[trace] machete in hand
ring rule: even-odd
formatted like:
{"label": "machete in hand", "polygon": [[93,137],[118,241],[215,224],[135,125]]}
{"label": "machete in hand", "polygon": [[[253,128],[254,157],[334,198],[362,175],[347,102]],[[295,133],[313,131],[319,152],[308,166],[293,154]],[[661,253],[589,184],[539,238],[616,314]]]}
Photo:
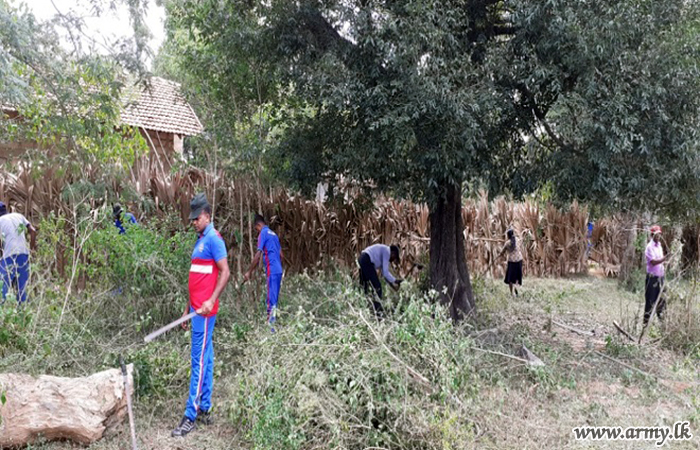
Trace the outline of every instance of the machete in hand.
{"label": "machete in hand", "polygon": [[144,338],[144,342],[149,343],[157,337],[172,329],[181,324],[193,318],[198,313],[192,312],[184,316],[183,316],[176,320],[151,333]]}

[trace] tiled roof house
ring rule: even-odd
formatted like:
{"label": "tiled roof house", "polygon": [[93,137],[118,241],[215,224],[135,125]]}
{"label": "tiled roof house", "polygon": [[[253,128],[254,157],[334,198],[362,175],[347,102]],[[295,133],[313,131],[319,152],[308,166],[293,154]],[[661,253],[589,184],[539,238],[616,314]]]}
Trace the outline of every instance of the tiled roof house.
{"label": "tiled roof house", "polygon": [[184,137],[200,134],[203,130],[202,125],[194,112],[182,95],[179,83],[156,77],[152,77],[148,86],[126,92],[124,96],[124,104],[121,114],[121,122],[127,125],[138,127],[152,149],[159,151],[164,150],[168,153],[182,154]]}
{"label": "tiled roof house", "polygon": [[[141,85],[130,89],[126,89],[123,95],[123,104],[120,120],[122,124],[137,127],[151,148],[151,150],[159,155],[167,155],[169,160],[172,156],[182,155],[184,137],[198,135],[203,131],[203,127],[196,115],[181,93],[180,84],[172,81],[157,77],[152,77],[146,87]],[[7,160],[20,155],[33,146],[31,143],[11,142],[13,143],[0,142],[0,160]],[[17,113],[11,107],[3,106],[2,109],[5,116],[11,119],[17,118]]]}

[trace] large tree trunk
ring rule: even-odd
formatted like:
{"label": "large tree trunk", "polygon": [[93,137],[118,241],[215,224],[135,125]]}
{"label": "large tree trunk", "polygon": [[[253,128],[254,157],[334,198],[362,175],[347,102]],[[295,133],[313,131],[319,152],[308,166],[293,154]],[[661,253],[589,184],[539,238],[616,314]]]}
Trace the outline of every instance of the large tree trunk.
{"label": "large tree trunk", "polygon": [[[475,312],[475,306],[469,274],[465,258],[461,197],[461,185],[451,185],[447,187],[445,195],[439,199],[431,209],[430,216],[430,278],[432,286],[441,293],[441,303],[448,305],[453,320],[458,321]],[[445,288],[446,292],[442,293]]]}
{"label": "large tree trunk", "polygon": [[682,231],[682,243],[681,266],[686,276],[692,276],[697,269],[700,262],[700,225],[696,224],[685,225]]}
{"label": "large tree trunk", "polygon": [[[127,412],[127,406],[123,378],[120,370],[112,369],[83,378],[65,378],[49,376],[34,377],[26,374],[0,374],[0,399],[4,394],[6,401],[4,405],[0,404],[0,449],[30,445],[40,439],[54,440],[59,439],[67,439],[86,445],[94,442],[113,431],[123,420]],[[128,375],[129,390],[133,395],[133,365],[128,365]]]}

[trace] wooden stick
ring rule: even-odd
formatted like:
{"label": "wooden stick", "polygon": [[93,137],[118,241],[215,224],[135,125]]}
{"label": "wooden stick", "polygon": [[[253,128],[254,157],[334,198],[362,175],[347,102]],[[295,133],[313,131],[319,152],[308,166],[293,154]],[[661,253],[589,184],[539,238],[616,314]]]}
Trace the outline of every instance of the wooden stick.
{"label": "wooden stick", "polygon": [[493,351],[477,347],[471,346],[469,348],[490,354],[491,354],[504,357],[515,360],[521,362],[525,364],[529,364],[529,361],[523,358],[518,357],[513,355],[506,354],[501,352]]}
{"label": "wooden stick", "polygon": [[629,369],[637,372],[645,376],[656,379],[657,377],[642,370],[628,364],[624,363],[624,362],[617,359],[604,354],[598,351],[594,351],[596,354],[602,357],[611,361],[619,364]]}
{"label": "wooden stick", "polygon": [[595,336],[595,333],[593,332],[581,330],[567,325],[554,320],[552,320],[552,323],[560,327],[581,335],[586,336]]}
{"label": "wooden stick", "polygon": [[128,416],[130,428],[132,444],[132,450],[138,450],[137,440],[135,430],[131,396],[129,388],[128,372],[123,358],[121,354],[119,356],[119,360],[123,377],[124,387],[126,395]]}
{"label": "wooden stick", "polygon": [[151,333],[144,338],[144,342],[148,343],[157,337],[173,328],[174,328],[182,323],[187,321],[197,315],[195,311],[190,313],[178,319]]}
{"label": "wooden stick", "polygon": [[626,331],[621,327],[617,321],[612,321],[613,324],[620,333],[627,337],[630,341],[635,342],[635,339]]}

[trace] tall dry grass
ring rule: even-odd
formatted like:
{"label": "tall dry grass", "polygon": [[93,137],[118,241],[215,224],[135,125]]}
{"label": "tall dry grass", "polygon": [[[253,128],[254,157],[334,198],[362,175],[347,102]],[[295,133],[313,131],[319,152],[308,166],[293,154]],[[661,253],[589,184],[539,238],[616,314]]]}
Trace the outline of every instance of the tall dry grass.
{"label": "tall dry grass", "polygon": [[[220,173],[212,173],[190,167],[164,175],[161,171],[144,161],[135,165],[125,179],[112,178],[106,183],[113,196],[129,191],[150,200],[150,211],[139,211],[141,203],[135,202],[127,207],[145,220],[175,211],[186,225],[190,199],[196,192],[204,191],[213,204],[217,227],[228,244],[232,265],[240,271],[254,253],[256,240],[251,221],[252,213],[263,212],[280,237],[286,269],[295,272],[314,267],[329,259],[351,267],[362,249],[374,243],[397,243],[402,249],[403,272],[407,272],[414,262],[425,261],[429,247],[429,211],[426,205],[383,197],[377,198],[370,209],[359,197],[350,197],[341,203],[330,206],[282,190],[265,187],[255,180],[242,178],[230,179]],[[586,270],[588,243],[586,233],[588,210],[575,202],[564,210],[530,200],[515,202],[499,198],[490,202],[483,192],[477,199],[465,201],[463,206],[467,259],[471,273],[501,276],[504,268],[497,256],[505,243],[505,231],[511,226],[523,242],[525,274],[537,276],[561,276]],[[65,187],[79,181],[98,180],[99,168],[85,168],[80,178],[70,176],[55,168],[36,169],[21,165],[15,172],[0,171],[0,198],[31,219],[37,219],[51,213],[68,214],[74,209],[65,193]],[[612,217],[597,221],[592,237],[593,248],[589,257],[604,266],[620,265],[626,244],[620,219]],[[86,208],[98,208],[106,204],[106,196],[98,198],[80,197]]]}

